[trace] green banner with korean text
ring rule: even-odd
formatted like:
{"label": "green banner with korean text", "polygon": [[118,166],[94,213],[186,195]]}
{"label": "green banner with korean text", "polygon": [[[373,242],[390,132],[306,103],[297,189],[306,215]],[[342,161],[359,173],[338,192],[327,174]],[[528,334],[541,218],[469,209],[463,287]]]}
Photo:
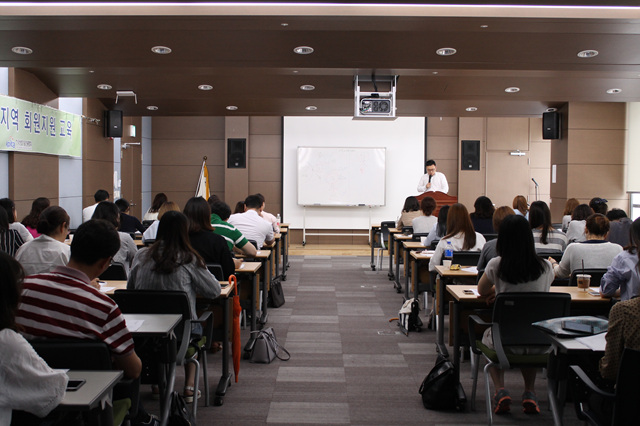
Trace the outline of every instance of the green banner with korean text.
{"label": "green banner with korean text", "polygon": [[81,127],[82,122],[81,116],[19,99],[0,95],[0,151],[9,151],[41,153],[64,156],[80,157],[82,136]]}

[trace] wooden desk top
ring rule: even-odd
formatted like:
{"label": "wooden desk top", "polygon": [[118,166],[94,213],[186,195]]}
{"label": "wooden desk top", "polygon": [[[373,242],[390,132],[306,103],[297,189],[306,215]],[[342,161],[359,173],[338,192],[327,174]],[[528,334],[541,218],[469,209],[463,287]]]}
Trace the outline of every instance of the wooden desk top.
{"label": "wooden desk top", "polygon": [[[121,280],[112,280],[103,282],[105,283],[102,287],[111,289],[103,293],[107,295],[111,295],[117,290],[123,289],[126,290],[127,285],[127,281]],[[226,298],[231,294],[234,286],[234,284],[227,281],[220,281],[222,288],[220,297]]]}
{"label": "wooden desk top", "polygon": [[235,270],[235,272],[240,273],[255,273],[261,268],[262,264],[261,262],[243,262],[240,266],[240,267]]}
{"label": "wooden desk top", "polygon": [[422,252],[417,250],[413,250],[409,252],[409,255],[413,258],[417,260],[423,260],[430,259],[432,256],[432,252],[428,254]]}
{"label": "wooden desk top", "polygon": [[[588,291],[584,291],[574,286],[550,286],[550,292],[555,293],[570,293],[572,303],[593,303],[606,304],[610,303],[610,299],[591,295]],[[481,296],[479,297],[474,294],[466,294],[463,292],[473,289],[477,289],[477,286],[473,285],[447,285],[446,289],[449,294],[453,296],[456,300],[466,302],[472,302],[476,301],[484,303],[485,297]],[[593,289],[597,289],[597,287],[593,287]]]}
{"label": "wooden desk top", "polygon": [[286,234],[288,233],[288,229],[290,228],[286,227],[282,227],[281,225],[280,230],[280,234]]}
{"label": "wooden desk top", "polygon": [[416,250],[425,249],[426,247],[419,241],[403,241],[403,247],[406,249],[414,251]]}
{"label": "wooden desk top", "polygon": [[394,239],[400,241],[406,240],[410,240],[413,238],[411,234],[408,235],[396,233],[392,235]]}
{"label": "wooden desk top", "polygon": [[447,268],[442,265],[435,266],[436,272],[440,275],[444,277],[473,277],[477,276],[477,272],[471,272],[462,270],[464,269],[456,270],[451,270]]}
{"label": "wooden desk top", "polygon": [[280,223],[280,227],[283,228],[289,228],[290,226],[290,224],[288,223]]}

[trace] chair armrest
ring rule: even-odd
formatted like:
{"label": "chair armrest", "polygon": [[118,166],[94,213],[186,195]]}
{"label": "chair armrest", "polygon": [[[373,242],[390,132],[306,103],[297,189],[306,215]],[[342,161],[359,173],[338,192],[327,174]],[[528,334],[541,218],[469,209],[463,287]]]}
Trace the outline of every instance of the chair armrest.
{"label": "chair armrest", "polygon": [[191,320],[187,320],[183,322],[182,339],[179,343],[180,345],[177,350],[176,355],[176,362],[178,365],[182,365],[190,342],[191,326]]}
{"label": "chair armrest", "polygon": [[204,311],[197,320],[192,320],[191,323],[198,323],[203,325],[204,336],[206,337],[205,348],[207,350],[211,348],[213,337],[213,316],[211,311]]}
{"label": "chair armrest", "polygon": [[495,323],[492,326],[492,337],[493,341],[494,349],[498,358],[501,369],[506,370],[511,368],[509,361],[502,345],[499,324]]}
{"label": "chair armrest", "polygon": [[[575,375],[570,377],[572,378],[572,383],[577,384],[577,380],[582,382],[593,392],[604,398],[609,399],[615,399],[615,394],[608,392],[604,391],[597,386],[587,375],[580,366],[576,365],[570,365],[569,368]],[[576,380],[575,383],[573,380]]]}
{"label": "chair armrest", "polygon": [[478,338],[476,335],[476,327],[479,326],[485,329],[489,327],[493,324],[485,321],[477,315],[470,315],[468,318],[468,328],[470,348],[475,354],[481,354],[481,352],[476,346],[476,341]]}

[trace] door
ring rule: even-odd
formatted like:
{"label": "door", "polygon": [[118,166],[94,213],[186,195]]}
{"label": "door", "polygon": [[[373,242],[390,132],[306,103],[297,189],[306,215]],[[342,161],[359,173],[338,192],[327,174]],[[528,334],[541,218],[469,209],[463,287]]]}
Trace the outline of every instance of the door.
{"label": "door", "polygon": [[487,195],[492,201],[496,207],[503,206],[507,206],[511,207],[513,199],[516,195],[524,195],[530,203],[533,200],[529,200],[530,176],[529,152],[522,152],[526,155],[518,156],[513,156],[507,151],[492,151],[486,153],[486,182],[491,182],[491,184],[487,189]]}
{"label": "door", "polygon": [[127,200],[131,206],[130,214],[142,220],[141,203],[141,197],[142,193],[141,186],[141,176],[142,164],[141,145],[124,144],[121,153],[121,196]]}

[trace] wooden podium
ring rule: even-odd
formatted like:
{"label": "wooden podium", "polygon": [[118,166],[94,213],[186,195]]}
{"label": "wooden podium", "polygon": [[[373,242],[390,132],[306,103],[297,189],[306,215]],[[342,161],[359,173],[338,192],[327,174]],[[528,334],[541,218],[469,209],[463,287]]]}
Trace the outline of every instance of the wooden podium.
{"label": "wooden podium", "polygon": [[437,206],[432,215],[437,216],[441,207],[448,205],[450,206],[458,202],[458,197],[448,195],[442,192],[434,191],[429,192],[425,192],[415,197],[420,201],[425,197],[430,196],[436,200]]}

